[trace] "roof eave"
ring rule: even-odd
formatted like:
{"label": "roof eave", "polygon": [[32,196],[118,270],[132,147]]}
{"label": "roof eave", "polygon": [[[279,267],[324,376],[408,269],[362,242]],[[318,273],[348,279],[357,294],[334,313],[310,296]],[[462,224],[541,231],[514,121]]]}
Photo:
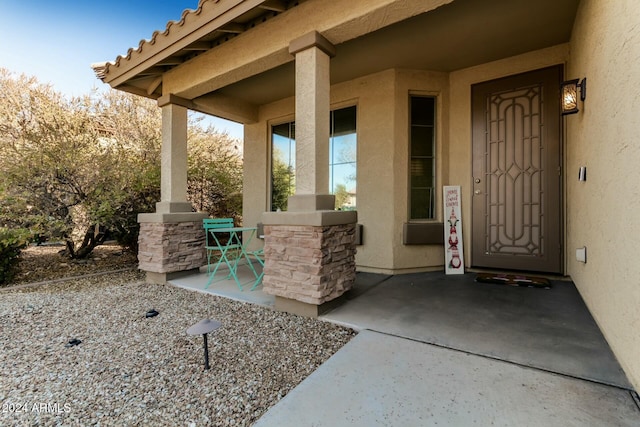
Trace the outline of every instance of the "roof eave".
{"label": "roof eave", "polygon": [[[114,62],[104,62],[91,65],[97,78],[115,88],[126,90],[123,86],[128,81],[147,69],[168,58],[215,31],[221,29],[243,14],[262,5],[269,6],[274,0],[200,0],[197,10],[185,10],[180,21],[170,21],[163,32],[158,31],[154,32],[150,40],[141,40],[137,49],[129,49],[126,56],[118,56]],[[135,88],[135,92],[148,97],[152,97],[143,89]]]}

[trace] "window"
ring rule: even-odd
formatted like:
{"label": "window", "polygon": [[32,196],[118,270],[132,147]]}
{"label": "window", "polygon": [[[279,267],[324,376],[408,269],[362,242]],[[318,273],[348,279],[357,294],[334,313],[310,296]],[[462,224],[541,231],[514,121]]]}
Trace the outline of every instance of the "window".
{"label": "window", "polygon": [[[336,209],[347,210],[356,210],[357,137],[356,132],[356,107],[354,106],[330,112],[329,170],[329,180],[330,192],[336,196]],[[271,211],[287,210],[288,197],[295,193],[295,122],[289,122],[272,127],[271,206]]]}
{"label": "window", "polygon": [[271,187],[271,211],[283,210],[287,210],[288,197],[294,194],[295,190],[295,123],[291,122],[272,127],[272,154]]}
{"label": "window", "polygon": [[434,219],[435,205],[435,97],[428,97],[411,96],[410,105],[410,219],[416,220],[425,219]]}
{"label": "window", "polygon": [[335,208],[342,210],[356,210],[356,204],[357,140],[356,127],[356,106],[330,112],[331,114],[331,126],[330,141],[329,164],[329,180],[330,192],[336,196]]}

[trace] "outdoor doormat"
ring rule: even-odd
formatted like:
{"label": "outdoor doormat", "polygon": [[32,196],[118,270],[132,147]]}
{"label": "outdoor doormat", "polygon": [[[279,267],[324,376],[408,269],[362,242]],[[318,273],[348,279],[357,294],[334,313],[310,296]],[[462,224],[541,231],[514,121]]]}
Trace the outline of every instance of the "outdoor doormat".
{"label": "outdoor doormat", "polygon": [[550,289],[552,285],[550,281],[544,278],[531,276],[512,274],[490,273],[477,273],[475,280],[478,282],[487,283],[501,284],[513,286],[528,287]]}

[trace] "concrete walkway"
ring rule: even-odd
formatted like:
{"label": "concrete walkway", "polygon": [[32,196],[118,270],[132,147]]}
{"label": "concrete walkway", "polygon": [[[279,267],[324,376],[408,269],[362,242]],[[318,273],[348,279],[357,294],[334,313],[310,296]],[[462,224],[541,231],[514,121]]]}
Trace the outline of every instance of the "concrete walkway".
{"label": "concrete walkway", "polygon": [[254,426],[258,427],[355,426],[474,426],[620,426],[640,426],[640,413],[628,391],[580,380],[384,334],[364,330],[263,416]]}

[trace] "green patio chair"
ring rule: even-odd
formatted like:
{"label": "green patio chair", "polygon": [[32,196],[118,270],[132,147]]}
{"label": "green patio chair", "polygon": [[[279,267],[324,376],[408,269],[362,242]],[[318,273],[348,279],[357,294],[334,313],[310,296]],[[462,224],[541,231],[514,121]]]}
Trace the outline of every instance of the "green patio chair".
{"label": "green patio chair", "polygon": [[265,262],[264,253],[264,249],[260,249],[255,251],[251,252],[251,254],[258,262],[261,266],[262,270],[260,274],[257,278],[254,284],[249,291],[253,291],[261,282],[263,278],[264,274],[264,266]]}
{"label": "green patio chair", "polygon": [[[212,259],[217,252],[219,257],[224,249],[222,246],[223,243],[218,244],[220,237],[216,240],[213,235],[212,230],[215,229],[230,228],[234,227],[234,222],[233,218],[205,218],[203,221],[203,226],[205,230],[205,235],[206,239],[205,243],[205,247],[207,251],[207,273],[211,274]],[[241,246],[237,244],[232,244],[227,249],[228,257],[233,256]],[[234,253],[229,253],[230,250]]]}

